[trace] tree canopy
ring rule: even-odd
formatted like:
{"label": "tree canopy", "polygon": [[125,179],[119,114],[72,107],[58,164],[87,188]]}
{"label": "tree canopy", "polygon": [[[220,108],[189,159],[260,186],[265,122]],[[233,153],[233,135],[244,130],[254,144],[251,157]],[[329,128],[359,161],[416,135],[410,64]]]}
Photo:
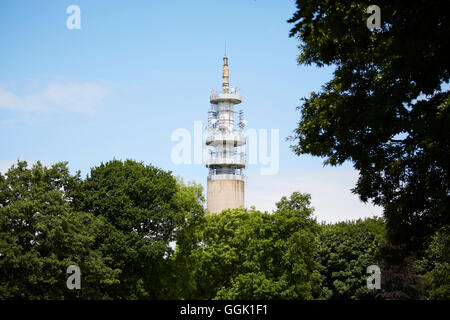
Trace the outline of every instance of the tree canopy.
{"label": "tree canopy", "polygon": [[[38,163],[29,168],[26,162],[19,162],[4,175],[0,175],[0,298],[49,299],[141,299],[145,298],[162,299],[172,298],[181,291],[169,283],[184,273],[174,265],[172,242],[180,235],[180,243],[187,247],[193,237],[188,235],[194,224],[204,215],[201,186],[187,186],[179,182],[168,172],[130,160],[124,162],[115,160],[93,168],[85,180],[80,179],[79,173],[74,176],[70,174],[66,163],[58,163],[48,168]],[[71,264],[80,266],[82,277],[81,290],[68,290],[66,286],[67,268]]]}
{"label": "tree canopy", "polygon": [[[11,167],[4,175],[0,173],[0,299],[406,299],[419,297],[425,299],[449,299],[449,277],[448,231],[445,226],[433,236],[423,255],[398,261],[396,249],[386,244],[384,219],[376,218],[332,224],[318,224],[314,218],[309,195],[298,192],[282,197],[272,213],[249,209],[230,209],[214,215],[205,215],[202,186],[192,183],[185,183],[168,172],[139,162],[113,160],[92,168],[86,179],[70,174],[66,163],[58,163],[46,168],[39,162],[30,167],[21,161]],[[366,287],[366,267],[378,263],[382,269],[382,291],[373,292]],[[66,286],[68,265],[78,265],[81,271],[81,290],[69,290]]]}
{"label": "tree canopy", "polygon": [[334,76],[319,92],[314,92],[304,98],[301,107],[301,118],[293,135],[293,150],[297,155],[308,154],[324,157],[326,164],[338,165],[350,160],[359,172],[359,179],[354,190],[364,202],[371,200],[376,204],[383,206],[390,239],[396,244],[407,244],[410,249],[416,249],[426,245],[425,239],[433,234],[442,226],[450,224],[450,176],[450,136],[448,126],[450,122],[450,95],[443,85],[449,82],[450,52],[450,28],[449,17],[445,10],[446,1],[377,1],[381,11],[381,29],[368,30],[366,23],[369,15],[366,11],[370,3],[361,2],[317,0],[297,0],[297,10],[289,21],[293,26],[289,35],[298,38],[300,53],[298,60],[300,64],[335,67]]}
{"label": "tree canopy", "polygon": [[201,204],[201,191],[197,190],[198,186],[190,189],[177,183],[176,179],[171,173],[152,166],[130,160],[123,161],[114,160],[91,169],[89,176],[74,190],[74,206],[78,209],[106,219],[110,222],[115,232],[105,239],[104,254],[111,257],[112,267],[122,270],[119,277],[120,285],[115,286],[116,291],[111,294],[116,297],[164,299],[170,297],[171,286],[166,285],[173,280],[173,244],[177,239],[177,234],[185,225],[189,225],[196,216],[204,213]]}
{"label": "tree canopy", "polygon": [[366,271],[367,267],[371,265],[378,265],[379,261],[377,255],[377,251],[385,239],[385,225],[383,220],[379,218],[370,218],[363,220],[342,222],[322,226],[319,239],[320,247],[318,251],[318,255],[323,281],[322,286],[326,298],[331,299],[368,299],[373,298],[372,292],[367,288],[366,282],[368,275]]}
{"label": "tree canopy", "polygon": [[207,216],[206,221],[202,234],[202,244],[192,254],[192,259],[200,262],[196,271],[197,293],[196,299],[311,299],[320,295],[320,276],[317,263],[314,258],[318,245],[317,239],[318,225],[311,216],[312,210],[309,201],[309,196],[296,193],[290,199],[284,198],[280,203],[279,210],[271,214],[253,210],[238,209],[226,210],[219,214]]}
{"label": "tree canopy", "polygon": [[[78,182],[78,177],[70,175],[65,163],[59,163],[47,168],[38,163],[31,168],[27,168],[27,162],[19,162],[9,169],[5,176],[0,175],[0,299],[61,299],[82,298],[99,299],[108,297],[105,293],[106,287],[118,283],[119,270],[110,267],[97,242],[112,231],[106,220],[88,213],[75,211],[71,205],[71,192]],[[66,268],[73,264],[79,266],[83,274],[82,283],[83,290],[69,291],[66,286]]]}

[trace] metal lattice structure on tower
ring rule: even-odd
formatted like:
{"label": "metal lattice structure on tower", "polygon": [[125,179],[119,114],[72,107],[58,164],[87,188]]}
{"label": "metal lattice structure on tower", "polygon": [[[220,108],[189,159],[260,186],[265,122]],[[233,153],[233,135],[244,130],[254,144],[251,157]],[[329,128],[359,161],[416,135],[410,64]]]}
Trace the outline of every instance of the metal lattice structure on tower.
{"label": "metal lattice structure on tower", "polygon": [[230,88],[229,80],[228,57],[225,55],[223,59],[222,92],[216,92],[212,90],[210,98],[211,108],[208,112],[208,122],[206,144],[210,148],[209,157],[206,161],[206,166],[209,170],[207,189],[207,208],[212,213],[220,213],[223,209],[244,207],[244,186],[246,162],[245,151],[245,146],[246,142],[243,130],[246,124],[243,118],[243,111],[239,110],[239,120],[238,127],[235,129],[235,115],[234,106],[242,102],[242,99],[239,93],[239,88]]}

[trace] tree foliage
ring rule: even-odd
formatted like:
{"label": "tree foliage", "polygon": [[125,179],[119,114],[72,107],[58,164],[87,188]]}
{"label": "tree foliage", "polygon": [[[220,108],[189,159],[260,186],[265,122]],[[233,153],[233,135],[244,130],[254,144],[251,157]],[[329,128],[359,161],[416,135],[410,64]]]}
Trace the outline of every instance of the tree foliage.
{"label": "tree foliage", "polygon": [[[180,240],[180,247],[187,251],[192,242],[190,230],[204,215],[201,186],[181,184],[168,172],[130,160],[123,162],[115,160],[92,169],[86,180],[81,180],[78,173],[72,177],[65,163],[59,163],[47,168],[38,163],[29,169],[26,162],[19,162],[0,178],[0,299],[69,299],[73,298],[92,299],[134,299],[153,298],[166,299],[183,296],[184,292],[180,285],[185,273],[179,266],[186,266],[174,260],[172,241]],[[82,275],[81,290],[69,290],[66,286],[68,265],[79,265]]]}
{"label": "tree foliage", "polygon": [[114,232],[105,239],[106,244],[104,248],[105,255],[112,257],[111,266],[121,270],[119,279],[120,283],[111,294],[114,298],[159,299],[170,298],[173,293],[169,284],[174,276],[173,255],[174,251],[172,245],[177,239],[177,232],[203,212],[198,186],[191,190],[184,186],[180,186],[170,172],[130,160],[123,161],[113,160],[92,169],[89,175],[74,192],[74,203],[77,209],[107,219],[112,225]]}
{"label": "tree foliage", "polygon": [[421,288],[421,299],[427,299],[450,300],[450,228],[446,225],[434,235],[423,257],[416,264],[416,268],[421,272],[423,281]]}
{"label": "tree foliage", "polygon": [[[65,163],[58,163],[48,168],[44,167],[39,162],[29,169],[26,162],[19,162],[9,169],[5,176],[0,175],[0,299],[61,299],[82,298],[89,299],[109,298],[103,294],[106,287],[117,283],[119,271],[110,267],[96,243],[111,231],[106,220],[88,213],[75,211],[71,206],[71,192],[78,182],[78,177],[70,175]],[[82,290],[76,292],[68,290],[66,286],[66,268],[74,263],[82,269]]]}
{"label": "tree foliage", "polygon": [[[325,225],[318,224],[314,219],[309,195],[296,192],[276,203],[277,210],[272,213],[243,209],[226,210],[219,214],[205,216],[203,192],[201,185],[178,180],[168,172],[139,162],[113,160],[92,169],[84,181],[79,174],[71,175],[65,162],[46,167],[38,162],[29,169],[27,162],[19,162],[10,168],[5,175],[0,174],[0,299],[369,299],[405,299],[419,297],[425,299],[449,299],[449,233],[446,226],[432,238],[422,256],[404,258],[393,245],[385,244],[385,226],[382,219],[376,218]],[[372,264],[379,264],[382,270],[382,291],[369,292],[366,286],[366,268]],[[69,290],[66,286],[68,265],[78,265],[81,270],[81,290]]]}
{"label": "tree foliage", "polygon": [[379,218],[368,218],[364,220],[341,222],[336,224],[324,225],[322,227],[319,240],[320,246],[318,254],[323,280],[322,286],[326,298],[331,299],[366,299],[373,298],[373,292],[370,292],[366,285],[368,276],[366,270],[369,265],[378,265],[377,252],[378,248],[385,238],[385,226],[383,220]]}
{"label": "tree foliage", "polygon": [[385,242],[380,247],[378,253],[378,264],[382,271],[381,284],[381,290],[376,292],[375,297],[377,299],[390,300],[401,300],[418,299],[420,295],[420,290],[421,280],[418,269],[414,266],[418,258],[414,255],[406,255],[406,253],[401,246],[392,245],[391,243]]}
{"label": "tree foliage", "polygon": [[210,299],[307,299],[320,296],[320,276],[317,271],[317,263],[314,258],[317,247],[317,237],[318,227],[314,219],[310,217],[312,210],[309,205],[309,197],[296,193],[289,200],[285,198],[281,202],[279,210],[271,214],[253,210],[238,209],[226,210],[220,214],[207,216],[202,236],[202,243],[193,253],[193,259],[198,260],[199,264],[196,272],[197,294],[195,298]]}
{"label": "tree foliage", "polygon": [[376,3],[381,9],[381,29],[369,30],[365,24],[369,16],[366,11],[370,3],[360,2],[317,0],[297,0],[297,11],[289,21],[293,26],[290,35],[300,39],[298,62],[302,64],[331,65],[335,67],[333,79],[324,85],[320,92],[312,92],[309,97],[304,98],[301,108],[301,119],[292,137],[295,142],[293,149],[296,154],[309,154],[324,157],[327,164],[338,165],[350,160],[361,175],[354,190],[363,201],[373,200],[375,204],[383,206],[391,241],[395,244],[408,243],[411,249],[420,248],[424,240],[443,225],[448,225],[450,221],[449,203],[450,199],[450,137],[448,126],[450,119],[450,97],[448,91],[441,86],[449,81],[450,51],[450,27],[449,18],[445,10],[445,1],[380,1]]}

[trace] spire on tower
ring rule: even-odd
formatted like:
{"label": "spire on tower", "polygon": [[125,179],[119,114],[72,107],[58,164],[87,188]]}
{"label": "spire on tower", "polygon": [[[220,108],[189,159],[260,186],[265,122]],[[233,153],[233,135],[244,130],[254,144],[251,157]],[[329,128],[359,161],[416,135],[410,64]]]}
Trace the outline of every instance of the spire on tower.
{"label": "spire on tower", "polygon": [[223,68],[223,83],[222,85],[223,89],[223,93],[228,93],[229,89],[229,73],[228,62],[228,58],[225,53],[223,60],[224,61]]}

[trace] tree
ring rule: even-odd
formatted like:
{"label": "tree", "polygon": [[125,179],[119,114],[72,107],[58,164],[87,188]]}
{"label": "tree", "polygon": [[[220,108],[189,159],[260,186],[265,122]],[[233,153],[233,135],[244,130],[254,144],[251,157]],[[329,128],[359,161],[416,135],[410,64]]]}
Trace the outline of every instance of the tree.
{"label": "tree", "polygon": [[381,245],[377,254],[378,259],[378,263],[381,269],[381,290],[376,292],[375,299],[392,300],[397,300],[418,299],[420,296],[420,290],[421,280],[417,269],[415,265],[417,257],[414,255],[405,255],[406,253],[401,246],[395,246],[388,242],[381,243]]}
{"label": "tree", "polygon": [[421,286],[422,292],[421,298],[426,299],[450,300],[450,228],[446,225],[434,235],[423,257],[416,264],[416,266],[422,274],[423,282]]}
{"label": "tree", "polygon": [[[91,175],[82,181],[79,173],[73,176],[68,172],[67,163],[58,163],[48,168],[38,163],[29,169],[26,162],[19,162],[8,170],[5,176],[0,173],[0,299],[134,299],[145,298],[176,299],[188,295],[193,285],[189,261],[183,260],[184,253],[189,253],[198,241],[197,225],[201,223],[204,216],[202,188],[195,184],[186,185],[177,181],[169,172],[129,160],[123,162],[115,160],[91,169]],[[69,276],[66,272],[68,265],[78,265],[81,271],[81,290],[69,290],[65,283]],[[176,259],[173,250],[175,240],[179,254]]]}
{"label": "tree", "polygon": [[121,270],[119,278],[120,282],[108,293],[114,298],[137,299],[160,299],[175,298],[179,290],[174,286],[180,282],[174,281],[173,271],[178,269],[174,264],[174,252],[173,247],[178,235],[187,237],[187,232],[182,232],[184,226],[189,227],[198,216],[202,216],[204,212],[201,202],[201,188],[180,186],[171,173],[155,167],[131,160],[122,161],[114,160],[91,169],[90,175],[73,191],[74,205],[77,210],[84,211],[105,219],[111,224],[111,236],[106,237],[102,249],[104,255],[111,257],[109,261],[112,268]]}
{"label": "tree", "polygon": [[[377,251],[381,244],[385,238],[385,228],[384,221],[379,218],[368,218],[363,220],[341,222],[336,224],[322,225],[319,239],[320,245],[318,252],[318,258],[321,266],[320,271],[323,278],[323,291],[325,294],[324,298],[331,299],[369,299],[374,297],[367,287],[366,279],[370,276],[365,272],[368,266],[378,264]],[[384,270],[382,270],[382,278],[384,275]]]}
{"label": "tree", "polygon": [[203,205],[205,201],[203,194],[203,187],[199,184],[192,182],[185,184],[182,179],[178,179],[179,190],[175,199],[179,208],[182,208],[185,218],[184,225],[177,231],[176,240],[176,249],[170,265],[171,269],[167,271],[170,275],[167,280],[166,287],[171,288],[166,294],[167,298],[174,299],[185,299],[195,296],[196,286],[195,272],[199,265],[197,260],[192,258],[192,252],[198,247],[202,240],[202,232],[205,222],[205,211]]}
{"label": "tree", "polygon": [[297,155],[308,154],[324,157],[326,164],[338,165],[350,160],[359,172],[359,179],[353,191],[364,201],[372,200],[376,204],[383,206],[390,239],[395,244],[408,244],[407,250],[420,249],[424,238],[430,236],[443,225],[450,224],[450,137],[448,126],[450,119],[450,97],[448,91],[441,86],[449,81],[450,51],[450,25],[444,1],[379,1],[382,23],[380,29],[369,30],[366,25],[368,3],[343,1],[323,1],[297,0],[297,11],[289,21],[294,24],[289,36],[300,38],[298,63],[307,65],[314,64],[318,66],[335,65],[334,77],[318,92],[312,92],[310,96],[303,99],[299,124],[292,137],[294,143],[293,150]]}
{"label": "tree", "polygon": [[[0,299],[71,299],[75,298],[92,299],[107,299],[106,288],[118,282],[118,271],[108,266],[107,261],[98,246],[99,241],[109,232],[108,223],[103,219],[84,212],[75,211],[71,206],[71,192],[79,182],[79,176],[71,176],[65,163],[57,163],[48,168],[38,162],[29,169],[25,162],[18,161],[16,165],[12,166],[4,176],[0,175]],[[69,276],[66,272],[68,265],[79,265],[81,272],[81,290],[69,290],[66,286],[66,281]]]}
{"label": "tree", "polygon": [[[317,263],[314,258],[317,247],[317,237],[318,227],[314,219],[310,217],[312,210],[309,205],[309,196],[296,194],[291,199],[292,207],[286,204],[290,201],[284,197],[282,208],[271,214],[253,210],[239,209],[225,210],[220,214],[207,216],[205,225],[202,232],[202,243],[193,251],[191,259],[199,261],[195,274],[197,286],[196,295],[189,298],[206,299],[309,299],[319,296],[320,286],[320,274],[316,271]],[[300,198],[301,204],[295,201]]]}

